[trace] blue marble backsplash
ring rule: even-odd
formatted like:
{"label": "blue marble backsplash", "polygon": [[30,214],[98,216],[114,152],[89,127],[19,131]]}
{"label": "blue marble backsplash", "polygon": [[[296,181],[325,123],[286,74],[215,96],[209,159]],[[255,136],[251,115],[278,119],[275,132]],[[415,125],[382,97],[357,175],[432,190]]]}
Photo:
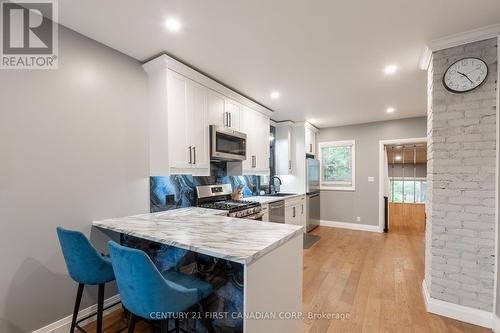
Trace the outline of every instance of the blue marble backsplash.
{"label": "blue marble backsplash", "polygon": [[187,175],[175,175],[173,176],[160,176],[150,177],[150,211],[155,212],[178,208],[193,206],[196,204],[196,186],[202,185],[223,184],[228,183],[232,185],[233,190],[241,186],[243,187],[243,195],[246,197],[259,194],[259,176],[222,176],[198,177]]}

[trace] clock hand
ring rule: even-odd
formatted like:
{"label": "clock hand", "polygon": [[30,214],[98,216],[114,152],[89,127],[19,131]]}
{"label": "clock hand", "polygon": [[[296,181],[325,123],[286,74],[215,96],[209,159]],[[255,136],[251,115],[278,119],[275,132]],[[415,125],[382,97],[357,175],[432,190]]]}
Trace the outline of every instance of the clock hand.
{"label": "clock hand", "polygon": [[468,75],[480,69],[475,69],[469,72],[465,74]]}
{"label": "clock hand", "polygon": [[473,83],[472,79],[471,81],[470,79],[467,75],[461,72],[457,71],[457,73],[458,73],[466,78],[471,82],[472,85]]}

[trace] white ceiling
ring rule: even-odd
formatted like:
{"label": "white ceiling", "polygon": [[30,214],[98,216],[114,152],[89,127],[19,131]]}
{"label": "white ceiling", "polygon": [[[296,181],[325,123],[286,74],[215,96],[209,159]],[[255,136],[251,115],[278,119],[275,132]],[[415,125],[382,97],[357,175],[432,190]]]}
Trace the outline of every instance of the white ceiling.
{"label": "white ceiling", "polygon": [[[419,56],[423,46],[430,40],[500,22],[500,0],[423,0],[413,1],[391,0],[353,0],[347,1],[325,0],[150,0],[146,1],[128,0],[59,0],[60,23],[113,48],[142,61],[164,51],[275,111],[274,120],[309,120],[319,127],[324,127],[426,115],[426,73],[418,69]],[[182,30],[177,33],[168,32],[164,27],[166,17],[176,17],[182,22]],[[382,70],[388,64],[395,64],[400,68],[395,76],[387,77]],[[275,89],[280,91],[282,97],[273,101],[268,95]],[[398,109],[392,115],[385,112],[390,105]]]}

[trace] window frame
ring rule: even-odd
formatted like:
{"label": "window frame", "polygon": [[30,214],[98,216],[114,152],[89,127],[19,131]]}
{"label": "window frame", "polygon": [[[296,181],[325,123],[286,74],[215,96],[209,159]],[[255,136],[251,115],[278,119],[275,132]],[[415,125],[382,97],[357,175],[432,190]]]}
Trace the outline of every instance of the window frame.
{"label": "window frame", "polygon": [[[346,191],[356,191],[355,182],[356,177],[355,168],[355,164],[356,158],[355,140],[341,140],[343,141],[338,141],[318,142],[318,157],[320,164],[320,190]],[[343,146],[351,146],[351,178],[351,186],[338,186],[341,182],[327,182],[323,181],[323,156],[322,149],[326,147],[341,147]]]}
{"label": "window frame", "polygon": [[404,199],[404,190],[402,193],[403,197],[401,202],[397,201],[393,201],[393,182],[396,181],[400,181],[402,182],[402,186],[404,187],[404,183],[405,181],[412,182],[418,182],[422,185],[423,181],[424,182],[428,185],[427,180],[428,182],[427,177],[417,177],[413,178],[409,177],[390,177],[389,182],[390,180],[390,190],[391,192],[389,196],[389,202],[391,203],[395,203],[422,204],[426,204],[428,200],[427,196],[427,192],[425,196],[427,200],[423,201],[417,201],[415,200],[416,196],[414,192],[414,198],[413,202],[406,202]]}

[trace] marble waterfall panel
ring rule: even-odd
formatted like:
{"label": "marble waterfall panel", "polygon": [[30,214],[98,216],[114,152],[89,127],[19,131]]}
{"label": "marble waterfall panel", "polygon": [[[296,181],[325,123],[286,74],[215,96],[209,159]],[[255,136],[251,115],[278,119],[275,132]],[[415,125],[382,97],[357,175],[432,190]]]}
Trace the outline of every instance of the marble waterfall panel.
{"label": "marble waterfall panel", "polygon": [[[228,314],[214,316],[210,319],[217,332],[236,333],[243,332],[244,282],[244,269],[242,264],[170,246],[131,236],[123,235],[122,241],[124,245],[145,251],[157,267],[159,271],[174,270],[190,275],[194,275],[210,283],[214,288],[215,292],[206,299],[207,313]],[[204,333],[208,331],[203,325],[201,320],[192,320],[199,319],[198,309],[188,310],[187,320],[181,321],[181,327],[190,332]]]}

